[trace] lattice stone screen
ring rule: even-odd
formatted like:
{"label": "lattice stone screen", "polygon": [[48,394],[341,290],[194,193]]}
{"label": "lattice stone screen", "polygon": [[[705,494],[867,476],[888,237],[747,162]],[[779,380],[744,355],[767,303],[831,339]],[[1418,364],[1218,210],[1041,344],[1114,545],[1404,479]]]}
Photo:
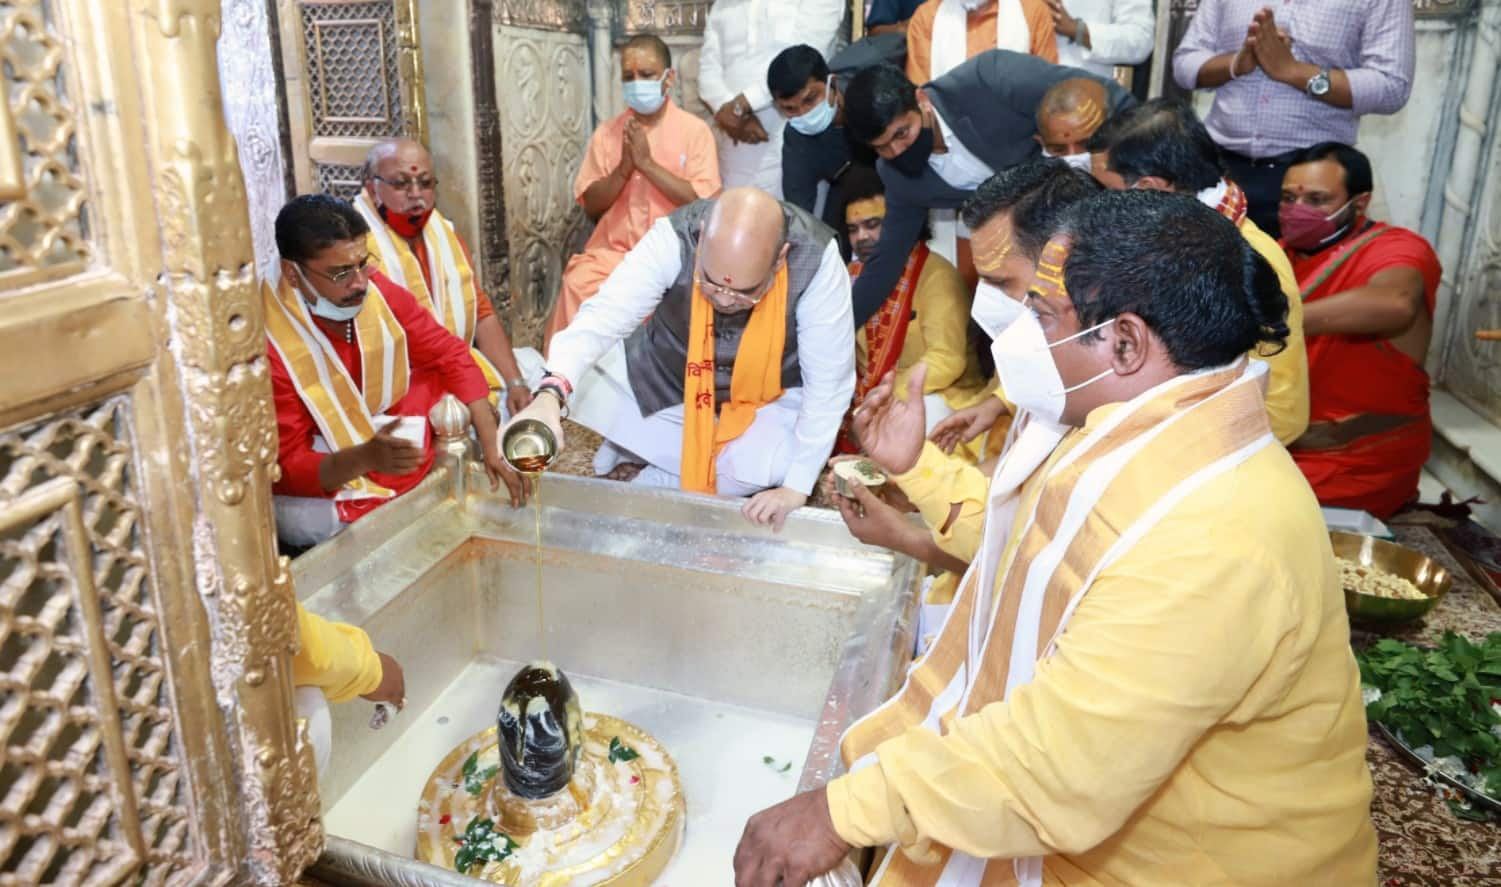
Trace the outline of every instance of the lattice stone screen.
{"label": "lattice stone screen", "polygon": [[72,113],[68,106],[62,68],[64,49],[47,22],[47,5],[39,0],[6,0],[0,3],[0,82],[4,85],[7,108],[0,110],[0,137],[14,139],[20,148],[26,197],[0,204],[0,280],[17,286],[29,272],[85,261],[89,256],[86,233],[84,185],[79,176]]}
{"label": "lattice stone screen", "polygon": [[196,839],[184,795],[184,766],[176,744],[160,632],[143,545],[128,402],[122,395],[0,436],[0,604],[0,884],[114,883],[137,866],[139,883],[164,883],[192,866]]}
{"label": "lattice stone screen", "polygon": [[318,188],[320,192],[351,200],[354,199],[361,187],[361,167],[335,164],[321,164],[317,164]]}
{"label": "lattice stone screen", "polygon": [[394,11],[391,2],[371,2],[359,4],[308,4],[301,7],[315,135],[341,137],[382,137],[390,134],[393,120],[399,126],[402,111],[399,90],[391,87],[399,82]]}

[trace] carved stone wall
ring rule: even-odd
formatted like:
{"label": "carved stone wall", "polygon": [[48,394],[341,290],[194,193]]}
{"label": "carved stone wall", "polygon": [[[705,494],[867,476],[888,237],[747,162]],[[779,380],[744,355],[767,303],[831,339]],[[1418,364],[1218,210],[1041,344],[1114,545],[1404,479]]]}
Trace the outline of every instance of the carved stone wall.
{"label": "carved stone wall", "polygon": [[572,188],[592,127],[588,49],[582,34],[497,23],[494,30],[496,92],[499,100],[504,164],[503,177],[510,258],[511,318],[514,338],[527,345],[540,340],[539,332],[558,289],[563,264],[583,241],[588,222],[573,199]]}
{"label": "carved stone wall", "polygon": [[218,64],[227,126],[234,137],[245,182],[257,268],[266,277],[277,258],[274,236],[274,218],[291,193],[288,159],[284,153],[285,119],[280,93],[282,80],[274,8],[270,0],[221,0],[223,31],[218,42]]}
{"label": "carved stone wall", "polygon": [[[1501,329],[1501,130],[1493,126],[1489,133],[1487,154],[1476,196],[1480,203],[1472,220],[1470,239],[1465,250],[1465,265],[1455,277],[1457,302],[1449,315],[1448,330],[1435,330],[1435,344],[1446,344],[1441,374],[1444,387],[1478,413],[1501,428],[1501,342],[1477,340],[1474,333],[1482,329]],[[1489,118],[1493,122],[1501,111],[1501,92]]]}

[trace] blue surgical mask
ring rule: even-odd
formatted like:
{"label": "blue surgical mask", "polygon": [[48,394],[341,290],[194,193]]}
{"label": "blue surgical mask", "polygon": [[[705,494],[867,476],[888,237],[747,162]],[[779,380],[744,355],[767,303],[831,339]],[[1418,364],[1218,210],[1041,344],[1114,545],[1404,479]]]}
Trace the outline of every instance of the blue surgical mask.
{"label": "blue surgical mask", "polygon": [[821,102],[804,114],[789,119],[789,125],[797,132],[806,136],[816,136],[827,130],[835,118],[837,109],[832,101],[832,75],[826,83],[826,100]]}
{"label": "blue surgical mask", "polygon": [[665,91],[662,89],[663,79],[653,80],[637,80],[623,83],[623,92],[626,105],[632,110],[641,115],[651,115],[660,108],[666,99]]}
{"label": "blue surgical mask", "polygon": [[363,307],[364,300],[350,306],[340,306],[330,301],[317,292],[311,285],[301,267],[297,266],[298,275],[301,279],[304,292],[312,294],[314,298],[313,304],[309,306],[310,312],[316,316],[332,322],[344,322],[352,320],[359,314]]}

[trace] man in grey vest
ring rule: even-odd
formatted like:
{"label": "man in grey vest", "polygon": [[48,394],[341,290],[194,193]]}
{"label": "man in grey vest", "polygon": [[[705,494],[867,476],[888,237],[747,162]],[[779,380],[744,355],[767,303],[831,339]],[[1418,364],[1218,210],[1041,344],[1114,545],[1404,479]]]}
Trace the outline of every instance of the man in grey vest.
{"label": "man in grey vest", "polygon": [[854,337],[849,280],[831,230],[810,214],[754,188],[741,188],[684,206],[654,224],[567,327],[553,338],[538,398],[512,421],[535,417],[551,425],[561,440],[560,413],[567,403],[573,419],[607,439],[595,457],[594,470],[602,475],[624,460],[645,465],[633,482],[750,498],[742,511],[751,521],[780,529],[788,513],[805,503],[828,456],[854,389]]}

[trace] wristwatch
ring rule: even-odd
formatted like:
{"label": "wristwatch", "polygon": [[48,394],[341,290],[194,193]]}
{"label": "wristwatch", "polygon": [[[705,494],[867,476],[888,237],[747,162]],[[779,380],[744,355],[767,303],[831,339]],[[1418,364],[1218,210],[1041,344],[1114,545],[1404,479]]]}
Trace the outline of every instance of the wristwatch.
{"label": "wristwatch", "polygon": [[1331,87],[1330,68],[1324,67],[1309,79],[1305,87],[1306,94],[1316,98],[1322,97],[1328,93]]}

